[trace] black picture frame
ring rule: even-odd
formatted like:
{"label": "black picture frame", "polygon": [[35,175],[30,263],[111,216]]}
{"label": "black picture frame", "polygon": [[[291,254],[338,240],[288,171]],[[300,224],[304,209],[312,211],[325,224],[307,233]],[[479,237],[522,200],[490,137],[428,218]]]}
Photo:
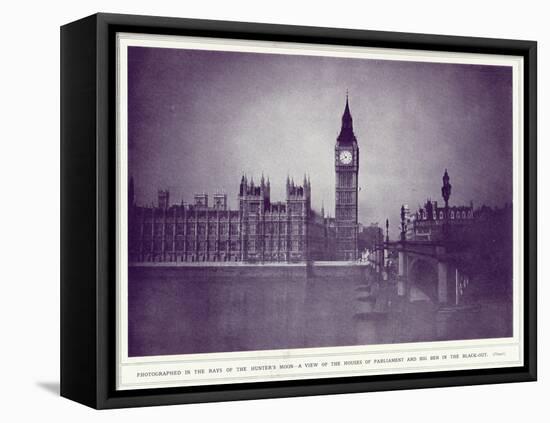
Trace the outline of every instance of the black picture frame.
{"label": "black picture frame", "polygon": [[[529,381],[537,380],[537,288],[536,281],[537,215],[536,144],[537,132],[537,44],[533,41],[525,41],[279,25],[110,14],[99,13],[61,27],[61,376],[61,396],[97,409],[328,394]],[[520,367],[286,381],[120,391],[114,389],[115,359],[115,298],[114,283],[116,267],[115,250],[115,81],[115,36],[117,32],[130,32],[308,43],[522,56],[524,60],[524,185],[525,202],[524,287],[524,366]]]}

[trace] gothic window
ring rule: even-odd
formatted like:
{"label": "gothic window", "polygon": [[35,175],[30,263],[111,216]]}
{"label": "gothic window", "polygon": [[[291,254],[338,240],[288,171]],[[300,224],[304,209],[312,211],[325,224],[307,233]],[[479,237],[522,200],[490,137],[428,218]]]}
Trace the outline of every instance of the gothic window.
{"label": "gothic window", "polygon": [[249,206],[249,212],[252,213],[258,213],[259,211],[259,204],[257,203],[250,203]]}
{"label": "gothic window", "polygon": [[347,192],[338,192],[337,194],[338,198],[338,202],[339,202],[343,204],[352,204],[353,200],[353,193],[351,192],[345,191]]}
{"label": "gothic window", "polygon": [[202,236],[205,235],[206,229],[205,225],[204,223],[200,223],[199,225],[198,223],[198,235]]}
{"label": "gothic window", "polygon": [[353,187],[353,173],[349,172],[338,173],[338,186],[342,188],[349,188]]}
{"label": "gothic window", "polygon": [[440,211],[439,215],[440,219],[443,219],[443,211]]}
{"label": "gothic window", "polygon": [[194,223],[191,223],[187,224],[187,235],[195,235],[195,225]]}
{"label": "gothic window", "polygon": [[352,218],[353,217],[352,210],[347,208],[340,208],[336,210],[336,218],[339,219],[344,220],[348,220]]}
{"label": "gothic window", "polygon": [[216,223],[209,223],[208,226],[208,234],[212,236],[215,236],[216,234]]}
{"label": "gothic window", "polygon": [[220,236],[221,235],[227,235],[227,224],[220,224],[219,229]]}
{"label": "gothic window", "polygon": [[238,224],[236,223],[231,223],[230,227],[231,233],[231,235],[234,235],[238,234]]}
{"label": "gothic window", "polygon": [[343,227],[345,228],[340,228],[338,229],[340,237],[348,237],[352,236],[352,233],[351,228],[349,228]]}
{"label": "gothic window", "polygon": [[337,202],[341,204],[348,204],[349,202],[350,197],[349,192],[337,192]]}

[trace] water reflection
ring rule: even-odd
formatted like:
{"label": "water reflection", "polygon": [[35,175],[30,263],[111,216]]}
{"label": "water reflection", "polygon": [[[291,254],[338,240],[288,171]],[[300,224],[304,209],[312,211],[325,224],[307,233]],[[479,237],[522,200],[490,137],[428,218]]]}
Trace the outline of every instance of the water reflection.
{"label": "water reflection", "polygon": [[472,311],[446,315],[430,301],[408,302],[396,296],[392,284],[378,284],[371,276],[354,277],[298,276],[294,275],[259,277],[210,273],[206,274],[189,273],[181,269],[155,268],[129,268],[129,356],[138,356],[276,349],[320,347],[427,341],[502,336],[511,330],[507,321],[511,319],[511,306],[503,303],[485,304]]}

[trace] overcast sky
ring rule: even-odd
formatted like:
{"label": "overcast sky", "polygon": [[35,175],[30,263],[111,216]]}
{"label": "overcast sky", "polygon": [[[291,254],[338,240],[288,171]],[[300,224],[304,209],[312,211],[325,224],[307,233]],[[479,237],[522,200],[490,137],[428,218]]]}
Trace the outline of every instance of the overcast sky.
{"label": "overcast sky", "polygon": [[262,172],[271,179],[272,201],[283,200],[287,173],[301,183],[305,171],[311,176],[313,208],[319,210],[323,201],[327,212],[334,216],[334,148],[348,89],[350,106],[360,150],[359,195],[359,219],[361,223],[382,222],[389,216],[393,234],[398,224],[400,206],[404,203],[415,209],[429,197],[441,201],[440,190],[444,168],[448,169],[453,189],[450,204],[463,204],[473,200],[475,204],[501,205],[512,200],[512,70],[507,67],[426,63],[154,48],[130,47],[128,53],[129,174],[134,177],[137,204],[155,203],[158,188],[169,188],[172,203],[191,202],[195,192],[226,192],[231,208],[237,207],[238,186],[243,172],[259,182]]}

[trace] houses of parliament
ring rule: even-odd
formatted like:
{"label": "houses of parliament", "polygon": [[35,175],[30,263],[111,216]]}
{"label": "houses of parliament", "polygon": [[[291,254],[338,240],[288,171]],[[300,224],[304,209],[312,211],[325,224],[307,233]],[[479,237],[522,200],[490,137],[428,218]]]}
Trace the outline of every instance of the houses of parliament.
{"label": "houses of parliament", "polygon": [[135,204],[133,179],[128,184],[128,245],[130,262],[244,262],[253,263],[276,262],[303,262],[321,260],[353,261],[357,259],[359,147],[353,129],[353,122],[347,97],[340,132],[337,138],[334,151],[335,189],[335,217],[326,217],[323,208],[319,214],[311,206],[312,184],[306,175],[300,185],[287,177],[286,184],[286,195],[284,201],[271,201],[271,182],[263,177],[257,182],[243,174],[237,191],[239,210],[228,209],[226,193],[217,193],[209,197],[206,193],[195,194],[193,204],[170,204],[170,193],[166,190],[158,190],[158,202],[156,206],[144,207]]}

